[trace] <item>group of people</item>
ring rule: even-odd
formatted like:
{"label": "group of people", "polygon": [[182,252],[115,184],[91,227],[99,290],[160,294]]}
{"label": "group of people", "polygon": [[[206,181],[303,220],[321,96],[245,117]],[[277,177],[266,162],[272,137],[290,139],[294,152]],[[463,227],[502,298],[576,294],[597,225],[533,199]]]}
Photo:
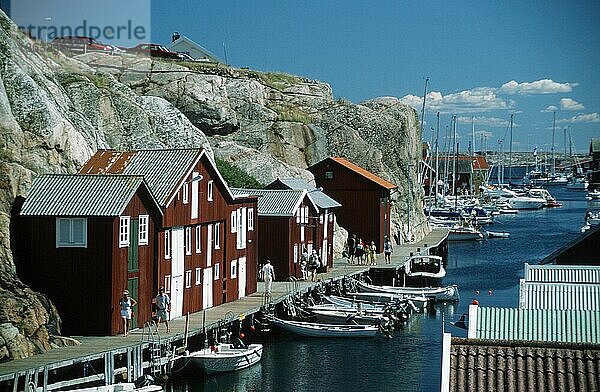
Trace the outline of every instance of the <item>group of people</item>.
{"label": "group of people", "polygon": [[302,274],[302,279],[306,280],[310,277],[311,281],[314,282],[317,280],[317,270],[322,266],[320,258],[316,249],[312,249],[311,253],[309,255],[307,247],[303,246],[300,262],[300,267]]}
{"label": "group of people", "polygon": [[[164,287],[160,287],[158,295],[155,298],[156,316],[154,320],[155,321],[156,329],[158,332],[158,327],[163,320],[166,326],[166,332],[169,332],[169,313],[171,309],[171,302],[169,297],[165,292]],[[127,336],[130,328],[131,319],[134,315],[134,308],[137,302],[134,298],[130,297],[128,290],[124,290],[122,294],[123,295],[119,302],[120,313],[123,323],[123,336]]]}
{"label": "group of people", "polygon": [[[357,238],[356,234],[354,234],[348,238],[346,251],[348,263],[352,264],[367,265],[376,265],[376,260],[377,248],[374,241],[367,243],[363,242],[362,238]],[[384,236],[384,244],[383,248],[385,261],[386,264],[391,264],[391,255],[393,252],[393,246],[388,236]]]}

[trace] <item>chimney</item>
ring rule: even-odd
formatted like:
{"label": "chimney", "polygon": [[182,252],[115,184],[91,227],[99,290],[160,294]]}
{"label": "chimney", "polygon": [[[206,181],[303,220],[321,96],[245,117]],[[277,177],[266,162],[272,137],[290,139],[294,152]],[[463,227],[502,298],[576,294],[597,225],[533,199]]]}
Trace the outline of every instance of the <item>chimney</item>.
{"label": "chimney", "polygon": [[172,43],[173,43],[179,39],[180,37],[180,36],[179,32],[174,32],[172,35]]}

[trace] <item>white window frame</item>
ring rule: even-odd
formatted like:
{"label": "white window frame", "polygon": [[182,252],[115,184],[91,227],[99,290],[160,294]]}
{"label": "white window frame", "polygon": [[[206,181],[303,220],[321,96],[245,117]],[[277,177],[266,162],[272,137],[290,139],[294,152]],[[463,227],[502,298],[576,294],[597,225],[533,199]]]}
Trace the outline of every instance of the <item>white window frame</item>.
{"label": "white window frame", "polygon": [[215,263],[214,266],[214,279],[215,281],[220,279],[220,263]]}
{"label": "white window frame", "polygon": [[[56,218],[56,248],[65,247],[78,247],[87,248],[87,218]],[[75,242],[75,239],[73,237],[73,223],[76,221],[82,221],[83,225],[82,233],[83,231],[82,242]],[[60,238],[61,234],[60,228],[63,221],[69,222],[69,242],[61,242]]]}
{"label": "white window frame", "polygon": [[207,200],[209,201],[213,201],[213,184],[214,180],[209,180],[207,183]]}
{"label": "white window frame", "polygon": [[214,224],[214,234],[213,238],[214,244],[214,249],[220,249],[220,226],[221,226],[220,222],[218,222]]}
{"label": "white window frame", "polygon": [[128,216],[120,216],[119,227],[119,247],[128,247],[130,242],[130,217]]}
{"label": "white window frame", "polygon": [[168,229],[164,231],[164,258],[167,259],[171,259],[171,231],[172,230]]}
{"label": "white window frame", "polygon": [[231,228],[231,233],[236,233],[237,231],[237,210],[233,210],[235,211],[231,211],[231,218],[230,222]]}
{"label": "white window frame", "polygon": [[149,241],[148,239],[149,227],[149,216],[147,215],[139,215],[139,222],[138,241],[138,245],[148,245]]}
{"label": "white window frame", "polygon": [[165,289],[165,293],[170,293],[171,291],[171,275],[165,275],[164,280],[164,285],[163,285]]}
{"label": "white window frame", "polygon": [[252,208],[248,208],[247,213],[248,226],[247,229],[249,231],[253,231],[254,229],[254,209]]}
{"label": "white window frame", "polygon": [[189,191],[188,182],[184,182],[182,186],[182,200],[183,204],[188,204],[189,200]]}
{"label": "white window frame", "polygon": [[196,286],[201,285],[202,281],[202,271],[200,267],[196,267],[195,270],[195,284]]}
{"label": "white window frame", "polygon": [[192,253],[192,228],[190,227],[185,227],[185,237],[184,241],[185,255],[191,255]]}
{"label": "white window frame", "polygon": [[232,260],[230,264],[230,278],[233,279],[237,278],[237,260]]}
{"label": "white window frame", "polygon": [[185,271],[185,288],[191,288],[192,284],[191,282],[192,280],[192,271],[191,269]]}
{"label": "white window frame", "polygon": [[195,253],[197,254],[201,253],[201,226],[199,225],[195,227]]}
{"label": "white window frame", "polygon": [[309,216],[309,208],[308,206],[304,206],[304,212],[303,223],[308,224]]}
{"label": "white window frame", "polygon": [[320,224],[324,224],[324,214],[319,214],[319,222]]}
{"label": "white window frame", "polygon": [[302,210],[300,206],[296,212],[296,223],[300,223],[301,221],[301,210]]}

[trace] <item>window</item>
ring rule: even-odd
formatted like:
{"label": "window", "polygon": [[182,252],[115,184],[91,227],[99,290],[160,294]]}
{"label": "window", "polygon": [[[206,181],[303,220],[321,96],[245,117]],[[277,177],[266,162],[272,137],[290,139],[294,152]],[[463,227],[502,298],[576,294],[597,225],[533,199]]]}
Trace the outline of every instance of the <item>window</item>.
{"label": "window", "polygon": [[254,210],[253,208],[249,208],[248,211],[248,231],[252,231],[254,228]]}
{"label": "window", "polygon": [[141,245],[148,245],[148,233],[149,229],[148,228],[149,216],[147,215],[140,215],[139,218],[139,223],[138,244]]}
{"label": "window", "polygon": [[197,267],[199,268],[195,268],[195,285],[200,285],[201,283],[201,268]]}
{"label": "window", "polygon": [[80,247],[87,248],[87,218],[56,218],[56,247]]}
{"label": "window", "polygon": [[209,180],[207,184],[207,200],[209,201],[213,201],[213,180]]}
{"label": "window", "polygon": [[322,224],[324,223],[324,214],[320,214],[319,217],[319,223]]}
{"label": "window", "polygon": [[334,222],[334,214],[332,213],[330,213],[328,217],[329,217],[329,222]]}
{"label": "window", "polygon": [[196,253],[200,253],[201,251],[201,225],[200,227],[199,225],[195,227],[195,251]]}
{"label": "window", "polygon": [[129,244],[129,235],[130,217],[128,216],[121,216],[120,218],[119,235],[119,247],[127,247]]}
{"label": "window", "polygon": [[164,286],[166,294],[171,292],[171,275],[165,275],[164,280]]}
{"label": "window", "polygon": [[216,249],[220,249],[220,221],[219,223],[215,223],[214,228],[214,248]]}
{"label": "window", "polygon": [[220,277],[220,264],[218,263],[217,262],[214,266],[214,280],[218,280]]}
{"label": "window", "polygon": [[296,223],[300,223],[301,219],[300,215],[301,213],[301,209],[298,209],[296,212],[295,217],[296,215]]}
{"label": "window", "polygon": [[165,230],[164,241],[164,253],[165,259],[170,259],[171,257],[171,231],[169,230]]}
{"label": "window", "polygon": [[237,262],[238,261],[234,260],[231,262],[230,271],[230,278],[232,278],[232,279],[237,277]]}
{"label": "window", "polygon": [[309,210],[308,206],[304,206],[304,210],[303,223],[308,224],[309,216]]}
{"label": "window", "polygon": [[186,288],[190,288],[191,286],[192,275],[192,271],[191,270],[187,270],[186,272],[185,270],[185,286]]}
{"label": "window", "polygon": [[334,178],[334,174],[333,171],[329,170],[324,172],[324,178],[328,180],[330,180]]}
{"label": "window", "polygon": [[231,233],[236,233],[237,231],[237,210],[231,212]]}
{"label": "window", "polygon": [[190,227],[186,227],[185,230],[185,240],[184,244],[185,248],[185,253],[186,255],[190,255],[192,254],[192,250],[191,246],[192,242],[192,228]]}
{"label": "window", "polygon": [[182,200],[183,204],[188,204],[189,196],[189,192],[188,183],[186,182],[185,181],[182,187]]}

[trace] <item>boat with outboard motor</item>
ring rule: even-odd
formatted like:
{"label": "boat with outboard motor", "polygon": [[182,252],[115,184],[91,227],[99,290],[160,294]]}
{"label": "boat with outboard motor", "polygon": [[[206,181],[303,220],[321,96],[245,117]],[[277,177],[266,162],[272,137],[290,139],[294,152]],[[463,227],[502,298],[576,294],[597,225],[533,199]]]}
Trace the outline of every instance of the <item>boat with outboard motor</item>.
{"label": "boat with outboard motor", "polygon": [[334,324],[327,324],[308,322],[285,320],[275,317],[271,317],[271,322],[276,326],[280,328],[299,335],[307,337],[361,338],[370,337],[375,337],[379,332],[379,326],[371,325],[362,325],[350,324],[346,325]]}
{"label": "boat with outboard motor", "polygon": [[563,205],[553,197],[548,190],[541,188],[532,188],[528,190],[526,194],[530,197],[541,199],[544,199],[546,202],[545,207],[559,207]]}
{"label": "boat with outboard motor", "polygon": [[454,285],[443,287],[407,287],[385,286],[379,286],[367,284],[367,283],[358,281],[357,284],[361,292],[372,293],[384,293],[414,297],[424,297],[433,299],[437,302],[446,301],[459,301],[459,294],[458,287]]}
{"label": "boat with outboard motor", "polygon": [[433,255],[417,255],[408,257],[404,265],[406,275],[410,277],[423,277],[435,279],[442,279],[446,274],[446,270],[444,269],[442,257]]}
{"label": "boat with outboard motor", "polygon": [[483,239],[483,235],[477,228],[470,226],[465,226],[457,225],[452,227],[449,232],[447,237],[448,241],[468,241],[479,240]]}
{"label": "boat with outboard motor", "polygon": [[567,184],[567,189],[574,190],[585,190],[589,187],[589,183],[586,177],[581,175],[573,175],[569,180]]}
{"label": "boat with outboard motor", "polygon": [[368,303],[384,304],[397,302],[400,301],[406,301],[409,306],[415,311],[426,308],[430,299],[424,296],[400,294],[385,292],[364,292],[349,292],[345,295],[355,301],[360,301]]}
{"label": "boat with outboard motor", "polygon": [[489,231],[485,231],[484,234],[485,238],[508,238],[510,237],[510,233],[508,232],[499,232]]}
{"label": "boat with outboard motor", "polygon": [[188,354],[185,358],[208,374],[227,372],[243,369],[251,366],[259,362],[262,358],[263,348],[262,344],[255,344],[245,345],[238,337],[233,344],[225,343],[220,343]]}

